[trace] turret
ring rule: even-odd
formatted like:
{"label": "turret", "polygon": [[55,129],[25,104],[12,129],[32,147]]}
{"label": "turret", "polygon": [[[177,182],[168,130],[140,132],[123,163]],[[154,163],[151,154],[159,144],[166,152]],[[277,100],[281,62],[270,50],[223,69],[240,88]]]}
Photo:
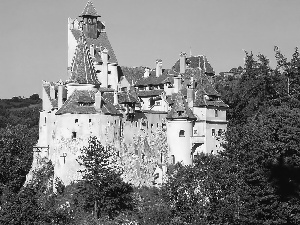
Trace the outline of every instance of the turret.
{"label": "turret", "polygon": [[180,73],[185,73],[186,67],[186,53],[182,52],[180,54]]}
{"label": "turret", "polygon": [[105,49],[104,50],[103,49],[101,53],[102,65],[102,75],[103,87],[108,87],[108,51],[109,50]]}
{"label": "turret", "polygon": [[170,163],[174,163],[181,162],[186,165],[192,165],[192,157],[191,144],[190,140],[193,135],[193,124],[196,118],[193,114],[192,110],[190,109],[185,101],[183,96],[180,91],[176,96],[173,107],[170,111],[167,116],[167,138],[170,151]]}
{"label": "turret", "polygon": [[91,1],[88,1],[82,13],[79,17],[81,17],[82,18],[81,23],[83,31],[87,38],[91,38],[96,39],[98,30],[97,29],[97,18],[100,17],[97,12]]}
{"label": "turret", "polygon": [[161,59],[157,59],[156,62],[156,77],[158,77],[162,75],[162,60]]}

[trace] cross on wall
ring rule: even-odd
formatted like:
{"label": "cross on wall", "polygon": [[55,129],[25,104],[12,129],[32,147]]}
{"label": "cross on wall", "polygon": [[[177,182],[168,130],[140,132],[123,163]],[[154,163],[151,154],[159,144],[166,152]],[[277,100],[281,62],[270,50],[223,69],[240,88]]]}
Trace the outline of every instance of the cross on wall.
{"label": "cross on wall", "polygon": [[59,156],[65,158],[63,159],[64,161],[64,165],[65,163],[65,159],[67,155],[67,153],[63,153],[62,156]]}

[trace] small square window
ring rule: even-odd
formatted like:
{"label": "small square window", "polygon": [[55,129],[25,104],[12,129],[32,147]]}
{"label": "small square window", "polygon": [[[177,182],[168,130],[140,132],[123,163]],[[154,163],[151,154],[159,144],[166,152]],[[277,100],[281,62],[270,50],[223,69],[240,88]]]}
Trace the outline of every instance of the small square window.
{"label": "small square window", "polygon": [[91,123],[91,121],[93,120],[89,119],[89,123]]}
{"label": "small square window", "polygon": [[215,136],[215,129],[212,129],[212,136]]}
{"label": "small square window", "polygon": [[75,119],[75,123],[78,123],[78,119]]}
{"label": "small square window", "polygon": [[179,137],[185,137],[185,131],[184,130],[180,130],[179,135]]}
{"label": "small square window", "polygon": [[72,139],[75,139],[77,137],[77,133],[76,132],[72,132]]}
{"label": "small square window", "polygon": [[194,134],[197,134],[199,132],[196,130],[194,130]]}

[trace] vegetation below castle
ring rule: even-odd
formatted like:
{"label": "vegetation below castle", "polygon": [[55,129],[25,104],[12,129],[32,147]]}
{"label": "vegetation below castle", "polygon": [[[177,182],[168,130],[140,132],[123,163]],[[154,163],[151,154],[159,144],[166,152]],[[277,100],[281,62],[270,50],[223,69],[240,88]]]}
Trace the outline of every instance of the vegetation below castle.
{"label": "vegetation below castle", "polygon": [[[222,95],[224,100],[230,107],[228,111],[229,121],[228,131],[224,136],[224,151],[217,155],[198,155],[193,166],[183,166],[179,164],[169,166],[165,184],[160,188],[142,186],[134,187],[122,180],[122,170],[109,166],[110,152],[95,151],[102,148],[98,140],[91,139],[90,145],[83,149],[82,162],[88,171],[81,182],[65,186],[58,179],[54,182],[58,193],[52,193],[53,167],[50,162],[36,172],[31,182],[23,186],[32,161],[32,146],[37,139],[37,133],[33,132],[37,123],[31,123],[35,114],[23,125],[11,126],[16,124],[7,122],[0,131],[0,192],[1,196],[0,223],[7,224],[204,224],[300,224],[300,148],[300,57],[297,48],[291,60],[287,60],[277,48],[275,52],[278,65],[275,69],[270,68],[268,59],[262,55],[254,57],[252,53],[246,53],[244,69],[241,77],[215,77],[215,86]],[[4,118],[10,118],[14,111]],[[99,152],[104,152],[99,157]]]}

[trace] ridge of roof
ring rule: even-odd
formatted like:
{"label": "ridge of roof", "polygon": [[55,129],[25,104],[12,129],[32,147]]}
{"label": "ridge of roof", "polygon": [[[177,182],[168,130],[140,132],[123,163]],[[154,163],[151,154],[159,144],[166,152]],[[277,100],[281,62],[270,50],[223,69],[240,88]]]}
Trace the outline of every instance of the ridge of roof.
{"label": "ridge of roof", "polygon": [[[207,59],[208,58],[204,55],[200,55],[196,56],[191,56],[186,58],[186,62],[188,66],[187,69],[187,70],[191,68],[195,69],[196,68],[200,68],[202,72],[203,71],[210,74],[214,74],[215,73],[213,68]],[[172,69],[178,72],[180,71],[180,60],[178,59],[175,63]]]}
{"label": "ridge of roof", "polygon": [[171,120],[178,119],[195,120],[197,119],[194,115],[192,111],[188,106],[187,102],[186,102],[182,93],[180,92],[176,94],[173,107],[172,108],[168,114],[166,118]]}
{"label": "ridge of roof", "polygon": [[77,45],[71,66],[71,75],[69,79],[72,83],[73,82],[81,84],[100,84],[96,75],[96,73],[87,45],[84,35],[81,35],[81,36]]}
{"label": "ridge of roof", "polygon": [[100,15],[98,15],[98,14],[92,2],[93,1],[88,1],[81,15],[80,16],[80,17],[85,16],[91,16],[100,17]]}
{"label": "ridge of roof", "polygon": [[[68,113],[73,114],[94,114],[98,113],[94,106],[95,98],[95,92],[91,90],[78,90],[76,89],[67,100],[63,105],[56,113],[56,115],[60,115]],[[104,114],[108,114],[119,115],[120,113],[112,103],[107,99],[105,95],[101,97],[102,104],[101,105],[101,112]],[[91,103],[84,105],[80,105],[80,103]]]}
{"label": "ridge of roof", "polygon": [[162,89],[157,89],[153,90],[139,90],[137,91],[137,95],[140,97],[144,97],[157,96],[161,95],[161,94],[166,92]]}

